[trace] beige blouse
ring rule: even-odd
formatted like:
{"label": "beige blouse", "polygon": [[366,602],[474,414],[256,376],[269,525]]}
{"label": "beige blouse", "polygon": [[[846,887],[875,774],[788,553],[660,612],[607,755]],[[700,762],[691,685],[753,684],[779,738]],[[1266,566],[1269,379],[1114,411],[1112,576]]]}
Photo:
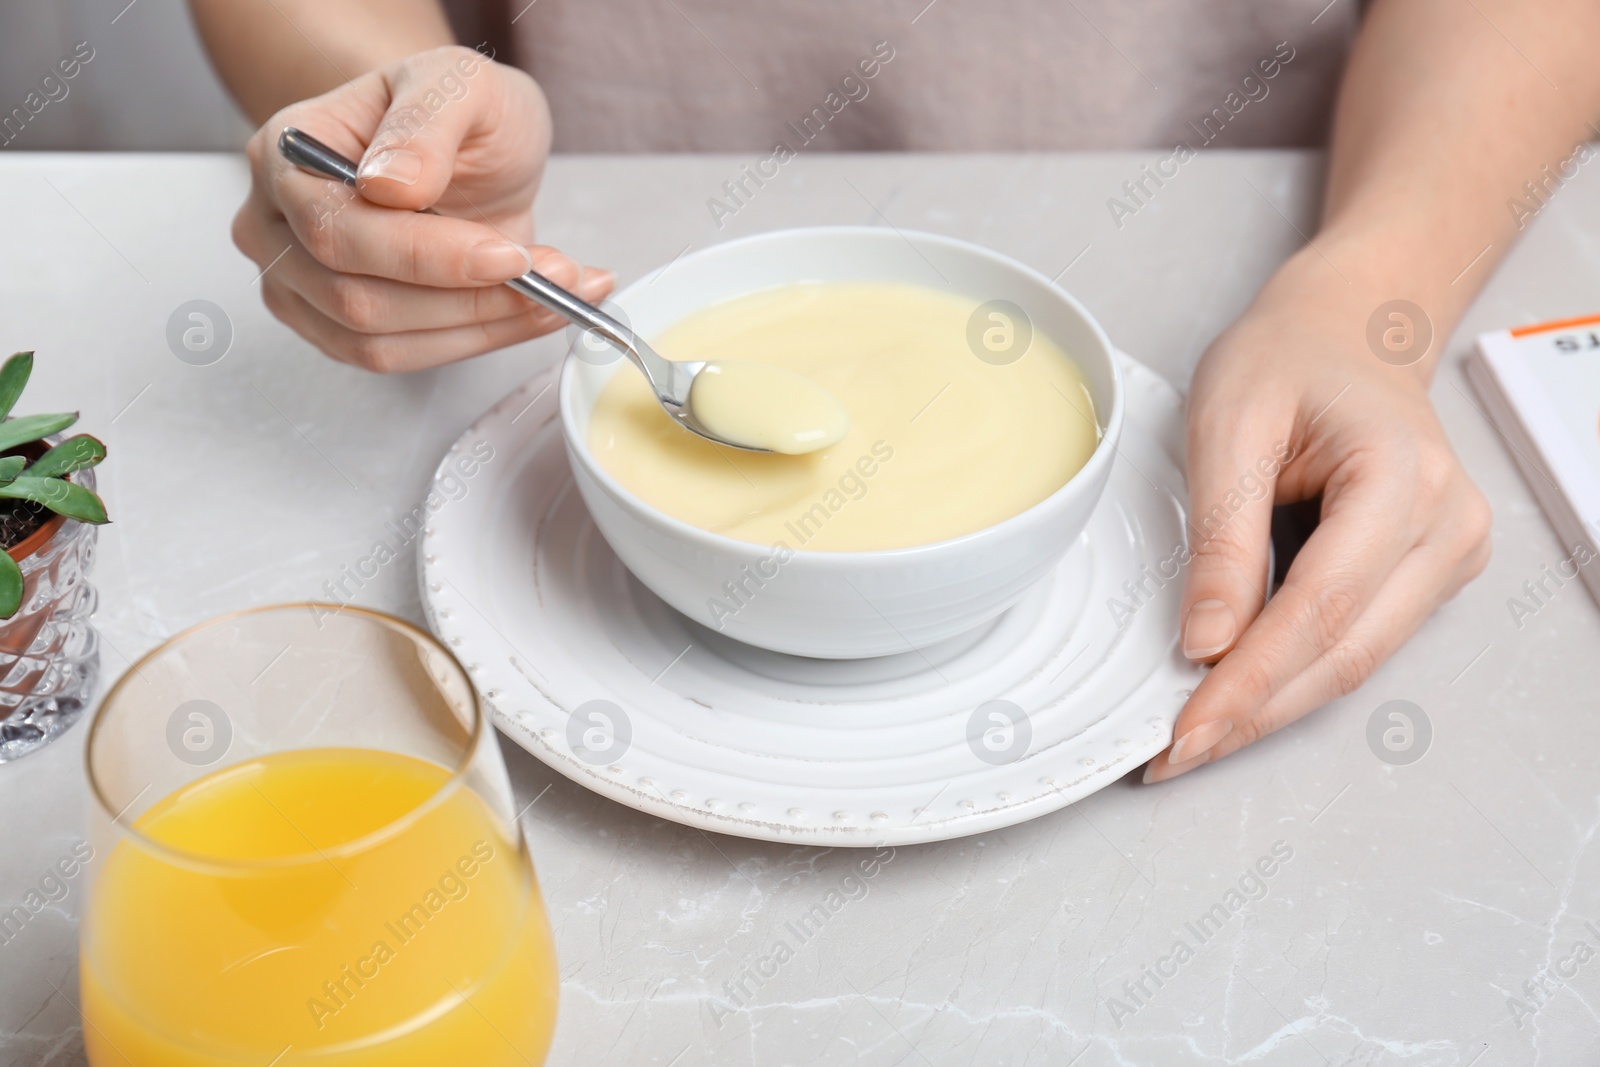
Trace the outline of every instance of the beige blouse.
{"label": "beige blouse", "polygon": [[1360,0],[1029,0],[509,0],[518,63],[542,83],[555,117],[555,149],[568,152],[842,150],[1081,150],[1318,145],[1324,140],[1341,69],[1357,26]]}

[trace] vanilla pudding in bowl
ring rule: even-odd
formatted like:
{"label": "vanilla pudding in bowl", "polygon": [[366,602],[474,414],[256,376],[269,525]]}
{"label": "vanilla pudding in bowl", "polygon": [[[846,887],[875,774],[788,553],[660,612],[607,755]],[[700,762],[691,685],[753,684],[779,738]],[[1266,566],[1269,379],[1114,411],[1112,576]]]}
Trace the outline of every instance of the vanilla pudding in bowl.
{"label": "vanilla pudding in bowl", "polygon": [[[669,359],[758,364],[801,376],[841,403],[849,418],[811,451],[760,453],[718,446],[685,430],[659,408],[642,376],[624,361],[569,357],[559,386],[564,438],[580,492],[601,533],[635,577],[674,608],[706,627],[755,646],[812,657],[855,658],[906,652],[961,634],[1000,615],[1052,568],[1079,537],[1109,476],[1122,420],[1122,387],[1115,355],[1102,330],[1079,304],[1035,271],[978,246],[939,236],[858,226],[774,232],[705,249],[617,296],[631,327]],[[728,417],[760,411],[747,391]]]}

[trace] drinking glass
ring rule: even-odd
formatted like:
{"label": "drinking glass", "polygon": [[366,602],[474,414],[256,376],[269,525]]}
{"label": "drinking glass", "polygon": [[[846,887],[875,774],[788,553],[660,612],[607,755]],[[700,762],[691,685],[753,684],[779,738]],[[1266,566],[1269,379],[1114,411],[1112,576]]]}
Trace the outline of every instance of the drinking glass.
{"label": "drinking glass", "polygon": [[550,931],[494,733],[460,664],[425,632],[392,617],[339,605],[297,604],[254,609],[207,622],[171,638],[132,667],[108,692],[87,740],[95,861],[79,947],[85,1046],[91,1067],[147,1067],[439,1065],[539,1065],[549,1048],[559,985]]}

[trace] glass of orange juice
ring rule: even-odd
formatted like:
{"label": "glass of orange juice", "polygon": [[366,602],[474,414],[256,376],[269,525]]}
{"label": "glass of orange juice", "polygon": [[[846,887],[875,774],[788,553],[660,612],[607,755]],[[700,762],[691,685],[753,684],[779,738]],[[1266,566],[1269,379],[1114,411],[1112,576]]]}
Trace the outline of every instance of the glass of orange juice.
{"label": "glass of orange juice", "polygon": [[554,1027],[558,982],[551,936],[495,735],[460,664],[429,635],[399,620],[346,606],[303,604],[254,609],[206,623],[173,637],[132,667],[107,694],[86,742],[97,860],[79,943],[84,1039],[91,1067],[221,1067],[227,1065],[347,1067],[460,1064],[488,1067],[542,1064]]}

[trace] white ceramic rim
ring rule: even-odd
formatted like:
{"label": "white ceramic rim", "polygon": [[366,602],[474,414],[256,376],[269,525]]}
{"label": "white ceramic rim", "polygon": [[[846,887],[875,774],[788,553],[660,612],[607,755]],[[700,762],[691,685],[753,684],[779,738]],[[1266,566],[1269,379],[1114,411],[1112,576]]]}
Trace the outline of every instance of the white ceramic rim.
{"label": "white ceramic rim", "polygon": [[[1111,374],[1111,410],[1100,420],[1100,437],[1089,459],[1063,485],[1042,500],[1000,522],[952,539],[898,548],[845,552],[791,549],[794,554],[820,566],[851,566],[864,559],[902,559],[939,552],[992,536],[1014,525],[1021,525],[1086,479],[1113,463],[1124,419],[1126,386],[1120,355],[1099,323],[1077,299],[1039,271],[991,249],[953,237],[914,230],[893,231],[874,226],[842,225],[791,228],[766,232],[712,245],[679,259],[676,266],[760,244],[828,234],[879,238],[897,237],[934,244],[959,253],[980,258],[1043,285],[1080,317],[1102,349]],[[770,546],[717,534],[663,513],[622,486],[595,458],[574,432],[573,367],[580,361],[570,350],[562,363],[557,392],[563,439],[569,452],[606,491],[634,506],[642,518],[664,531],[702,547],[725,552],[767,553]],[[627,297],[649,281],[643,277],[615,296],[615,303],[626,311]]]}
{"label": "white ceramic rim", "polygon": [[[474,529],[471,509],[443,514],[425,529],[417,558],[420,597],[430,630],[461,658],[497,726],[513,741],[559,773],[592,792],[647,815],[708,831],[770,842],[835,847],[868,847],[879,844],[909,845],[953,839],[1015,825],[1061,809],[1118,780],[1170,744],[1172,725],[1186,697],[1204,676],[1204,670],[1173,653],[1091,727],[1068,740],[1082,757],[1087,745],[1112,754],[1091,767],[1075,766],[1052,782],[1048,791],[1010,804],[888,828],[785,823],[768,817],[706,811],[600,772],[599,768],[571,757],[549,738],[574,709],[524,673],[515,654],[507,658],[501,649],[511,643],[498,622],[482,612],[449,577],[458,563],[435,554],[442,539],[454,545],[457,536]],[[510,392],[471,424],[443,455],[434,480],[449,472],[452,461],[475,442],[500,438],[542,394],[540,373]],[[1181,412],[1181,396],[1168,382],[1119,352],[1119,361],[1127,359],[1130,399],[1157,395],[1175,416]],[[1171,419],[1153,411],[1152,438],[1173,462],[1181,486],[1183,446],[1182,433],[1170,430]],[[1143,715],[1155,732],[1141,744],[1118,742],[1119,726]],[[516,694],[526,694],[532,703],[528,711],[516,710]],[[1182,514],[1181,488],[1172,501]],[[538,718],[547,713],[552,716],[543,727]],[[1137,485],[1152,485],[1142,476]]]}

